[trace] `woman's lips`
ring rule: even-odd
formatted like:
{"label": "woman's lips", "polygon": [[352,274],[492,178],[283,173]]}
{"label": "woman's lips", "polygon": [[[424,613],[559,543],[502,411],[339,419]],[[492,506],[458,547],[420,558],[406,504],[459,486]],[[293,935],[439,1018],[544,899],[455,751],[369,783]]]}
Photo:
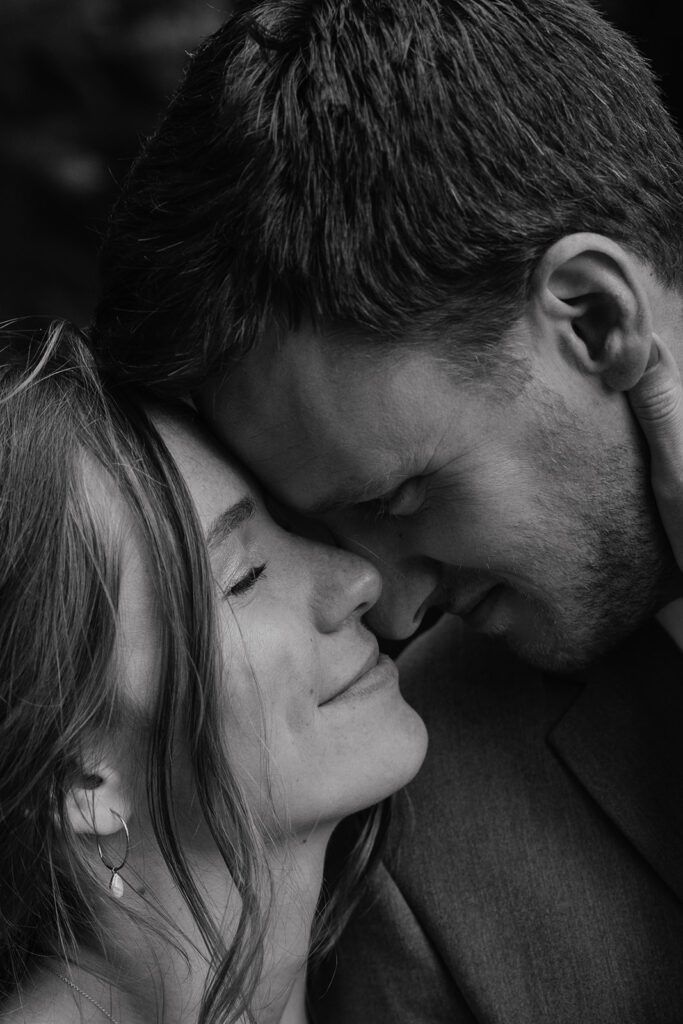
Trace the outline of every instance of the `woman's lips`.
{"label": "woman's lips", "polygon": [[375,655],[358,674],[345,684],[334,694],[321,703],[318,707],[325,707],[335,702],[364,696],[382,688],[391,683],[398,684],[398,670],[394,662],[386,654]]}

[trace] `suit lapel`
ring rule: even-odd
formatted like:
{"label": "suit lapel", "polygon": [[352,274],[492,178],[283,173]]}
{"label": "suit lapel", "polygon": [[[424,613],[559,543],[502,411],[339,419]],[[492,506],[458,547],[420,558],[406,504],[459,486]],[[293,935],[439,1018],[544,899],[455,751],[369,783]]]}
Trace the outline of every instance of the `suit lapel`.
{"label": "suit lapel", "polygon": [[683,656],[661,628],[653,623],[630,639],[612,659],[580,677],[586,683],[581,693],[549,735],[550,744],[607,815],[614,822],[683,902]]}

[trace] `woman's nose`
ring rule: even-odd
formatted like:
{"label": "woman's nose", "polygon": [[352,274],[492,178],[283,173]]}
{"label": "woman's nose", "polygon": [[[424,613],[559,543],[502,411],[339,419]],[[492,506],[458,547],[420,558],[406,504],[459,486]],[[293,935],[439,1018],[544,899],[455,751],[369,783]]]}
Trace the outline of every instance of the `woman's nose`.
{"label": "woman's nose", "polygon": [[322,565],[316,588],[315,598],[320,627],[323,632],[331,632],[338,628],[350,617],[360,618],[368,612],[377,601],[381,593],[382,583],[380,573],[370,562],[360,556],[346,550],[330,547],[326,552],[327,566]]}

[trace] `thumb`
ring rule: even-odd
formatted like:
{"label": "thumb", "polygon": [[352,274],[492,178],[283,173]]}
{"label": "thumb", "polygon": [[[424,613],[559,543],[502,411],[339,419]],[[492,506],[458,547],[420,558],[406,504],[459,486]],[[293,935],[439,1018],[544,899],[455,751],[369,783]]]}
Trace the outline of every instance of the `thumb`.
{"label": "thumb", "polygon": [[660,514],[679,565],[683,567],[683,389],[677,365],[669,349],[654,335],[649,362],[640,380],[628,393],[630,404],[649,445],[651,456],[651,478]]}

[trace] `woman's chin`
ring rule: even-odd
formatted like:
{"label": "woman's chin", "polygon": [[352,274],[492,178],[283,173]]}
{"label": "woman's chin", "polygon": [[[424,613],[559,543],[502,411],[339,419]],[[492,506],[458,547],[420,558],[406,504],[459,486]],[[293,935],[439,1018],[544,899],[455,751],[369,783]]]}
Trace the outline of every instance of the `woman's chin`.
{"label": "woman's chin", "polygon": [[418,714],[401,698],[399,707],[384,719],[382,730],[378,730],[364,757],[359,754],[349,769],[346,779],[345,791],[339,793],[334,817],[338,820],[376,804],[394,794],[412,781],[419,771],[425,759],[428,743],[426,726]]}
{"label": "woman's chin", "polygon": [[394,722],[394,728],[387,729],[388,735],[375,751],[375,760],[379,762],[376,775],[376,784],[364,807],[381,801],[406,786],[418,773],[424,761],[428,746],[428,736],[426,726],[418,714],[401,698],[404,707],[400,716],[400,726]]}

